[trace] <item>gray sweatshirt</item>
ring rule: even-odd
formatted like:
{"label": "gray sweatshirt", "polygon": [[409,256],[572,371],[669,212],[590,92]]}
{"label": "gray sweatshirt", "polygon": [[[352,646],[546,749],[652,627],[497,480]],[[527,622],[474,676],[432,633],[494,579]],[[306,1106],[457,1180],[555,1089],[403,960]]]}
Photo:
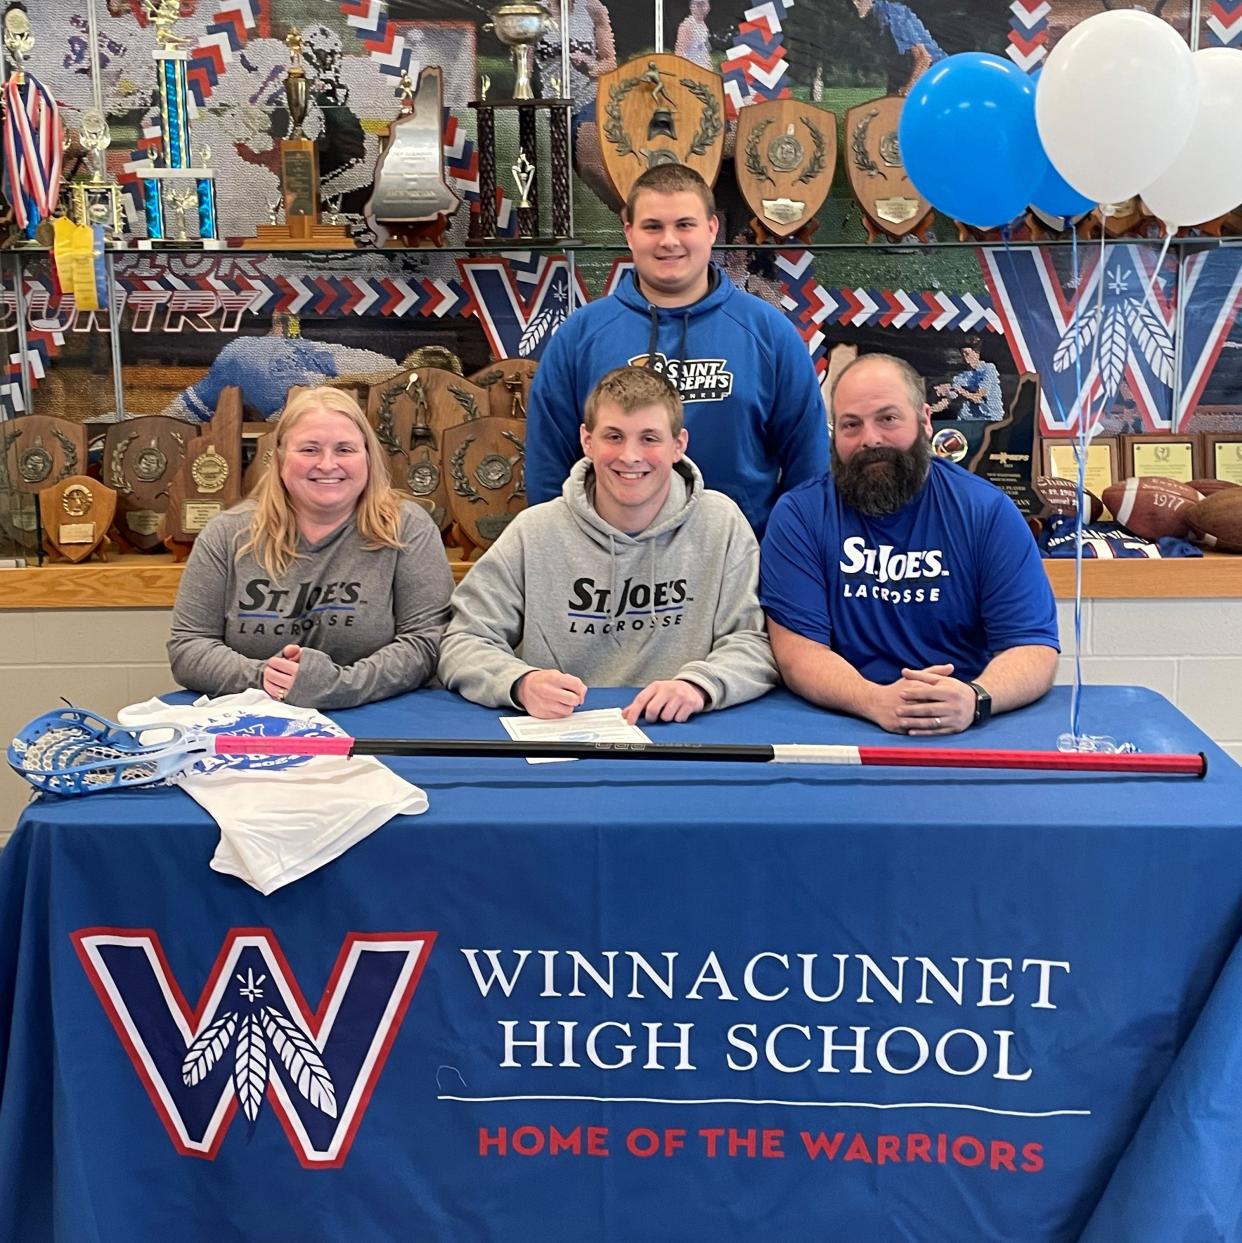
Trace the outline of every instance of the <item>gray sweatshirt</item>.
{"label": "gray sweatshirt", "polygon": [[198,537],[186,566],[175,603],[168,652],[174,677],[185,687],[218,696],[261,685],[264,662],[290,642],[303,647],[298,672],[286,701],[297,706],[344,709],[420,687],[434,673],[439,643],[447,618],[452,579],[439,534],[427,514],[413,502],[402,503],[399,531],[402,548],[366,549],[352,518],[316,544],[299,543],[298,556],[282,580],[274,583],[250,552],[238,559],[236,549],[247,540],[255,502],[247,501],[212,519]]}
{"label": "gray sweatshirt", "polygon": [[714,709],[757,698],[776,684],[777,675],[756,593],[759,551],[753,532],[736,504],[720,492],[705,490],[700,471],[686,458],[674,468],[668,499],[648,529],[631,536],[607,524],[593,508],[594,468],[585,458],[574,466],[559,498],[521,512],[460,583],[452,599],[452,617],[442,645],[439,674],[446,687],[487,706],[516,706],[509,692],[518,678],[534,669],[553,668],[578,677],[591,686],[641,686],[656,680],[682,678],[705,690]]}

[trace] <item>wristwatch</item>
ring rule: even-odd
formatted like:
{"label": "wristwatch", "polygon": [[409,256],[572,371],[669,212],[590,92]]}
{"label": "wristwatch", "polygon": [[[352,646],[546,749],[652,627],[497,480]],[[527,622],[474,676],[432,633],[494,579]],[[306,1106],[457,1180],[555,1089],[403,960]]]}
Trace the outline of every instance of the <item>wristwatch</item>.
{"label": "wristwatch", "polygon": [[990,719],[992,712],[992,700],[990,694],[977,682],[968,683],[976,694],[976,703],[973,724],[977,725],[985,723]]}

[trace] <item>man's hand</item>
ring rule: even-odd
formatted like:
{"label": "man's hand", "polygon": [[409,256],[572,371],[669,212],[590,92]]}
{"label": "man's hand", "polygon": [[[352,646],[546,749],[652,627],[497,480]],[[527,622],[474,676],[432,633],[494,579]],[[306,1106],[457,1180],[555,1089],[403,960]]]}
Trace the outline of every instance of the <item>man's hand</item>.
{"label": "man's hand", "polygon": [[262,687],[269,696],[278,700],[285,700],[296,678],[302,649],[299,645],[287,644],[280,653],[268,659],[263,669]]}
{"label": "man's hand", "polygon": [[553,669],[542,669],[524,675],[519,681],[515,690],[515,698],[530,716],[541,719],[556,719],[570,716],[575,709],[583,703],[588,688],[580,679]]}
{"label": "man's hand", "polygon": [[707,696],[697,685],[683,680],[672,679],[653,682],[643,689],[622,712],[624,719],[631,725],[636,724],[640,716],[650,722],[662,720],[667,721],[683,722],[696,713],[704,710],[707,704]]}
{"label": "man's hand", "polygon": [[942,664],[919,670],[903,668],[901,680],[893,684],[900,702],[896,714],[898,725],[894,732],[904,732],[914,737],[960,733],[974,722],[977,699],[975,692],[969,684],[951,676],[955,667],[951,664]]}

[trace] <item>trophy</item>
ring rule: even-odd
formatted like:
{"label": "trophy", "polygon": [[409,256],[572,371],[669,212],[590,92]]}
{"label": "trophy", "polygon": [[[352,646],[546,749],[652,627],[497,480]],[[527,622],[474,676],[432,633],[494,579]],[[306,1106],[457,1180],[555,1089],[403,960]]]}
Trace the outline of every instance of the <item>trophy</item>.
{"label": "trophy", "polygon": [[69,216],[78,225],[100,225],[112,239],[119,238],[123,231],[123,218],[119,185],[107,176],[105,152],[111,143],[111,133],[104,114],[93,106],[82,113],[79,141],[89,154],[90,176],[84,180],[71,181],[67,187]]}
{"label": "trophy", "polygon": [[285,40],[290,52],[290,63],[285,80],[285,92],[292,128],[290,136],[280,141],[281,182],[285,224],[272,223],[259,225],[256,238],[243,241],[244,248],[281,249],[353,248],[355,244],[346,225],[321,223],[319,215],[320,183],[316,143],[304,135],[303,126],[310,102],[309,83],[302,64],[302,39],[299,30],[292,30]]}
{"label": "trophy", "polygon": [[[516,75],[511,98],[487,99],[489,79],[483,78],[479,98],[468,105],[476,110],[479,154],[480,211],[472,225],[471,244],[493,245],[497,242],[496,199],[497,180],[495,110],[500,109],[518,111],[519,159],[510,169],[517,202],[517,237],[523,241],[571,243],[569,202],[570,150],[569,113],[573,101],[563,97],[534,99],[530,78],[533,48],[552,20],[544,6],[525,0],[513,0],[489,10],[490,21],[483,28],[493,30],[499,40],[511,49]],[[546,112],[549,122],[551,167],[552,217],[550,233],[541,233],[537,172],[538,155],[537,116]]]}
{"label": "trophy", "polygon": [[401,112],[389,127],[386,143],[377,164],[373,192],[364,213],[382,223],[401,245],[414,246],[427,241],[440,246],[448,226],[448,219],[460,205],[460,200],[445,181],[441,120],[443,109],[441,69],[436,66],[426,66],[419,74],[417,90],[405,72],[400,78]]}
{"label": "trophy", "polygon": [[25,72],[22,66],[34,46],[26,10],[13,3],[5,12],[3,22],[3,46],[15,69],[3,87],[3,117],[0,126],[4,194],[11,205],[14,219],[24,242],[47,245],[46,232],[58,204],[64,132],[55,99],[34,76]]}
{"label": "trophy", "polygon": [[533,46],[541,39],[551,22],[551,17],[543,5],[532,0],[510,0],[490,10],[488,14],[490,20],[482,26],[482,30],[494,32],[498,40],[510,49],[515,69],[515,82],[512,99],[528,101],[534,99],[531,82],[531,71],[533,59]]}
{"label": "trophy", "polygon": [[[144,206],[148,236],[154,242],[180,245],[189,240],[185,225],[186,212],[197,209],[199,239],[219,240],[213,170],[205,166],[210,152],[203,151],[203,163],[195,166],[191,146],[187,76],[189,54],[182,45],[186,42],[171,32],[179,14],[179,0],[142,0],[161,47],[152,55],[156,62],[163,164],[143,174]],[[178,212],[178,236],[168,239],[166,204]]]}

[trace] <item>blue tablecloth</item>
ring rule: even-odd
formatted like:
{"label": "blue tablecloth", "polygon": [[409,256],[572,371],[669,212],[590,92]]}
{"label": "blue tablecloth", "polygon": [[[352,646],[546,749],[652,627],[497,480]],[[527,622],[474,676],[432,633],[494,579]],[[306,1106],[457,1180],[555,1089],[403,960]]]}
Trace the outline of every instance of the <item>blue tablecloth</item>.
{"label": "blue tablecloth", "polygon": [[[318,1243],[841,1239],[856,1243],[1004,1240],[1176,1243],[1240,1237],[1242,1072],[1235,1020],[1242,1011],[1242,963],[1226,965],[1242,927],[1242,772],[1160,696],[1142,689],[1088,687],[1083,725],[1157,751],[1207,751],[1207,779],[602,762],[530,766],[519,760],[391,760],[394,768],[429,792],[429,812],[391,822],[337,861],[267,898],[208,868],[218,831],[182,791],[158,790],[33,803],[0,862],[0,1238],[18,1243],[145,1243],[170,1239]],[[887,735],[776,693],[753,705],[647,731],[657,740],[893,743]],[[494,715],[437,691],[335,714],[354,735],[503,737]],[[960,746],[1052,748],[1069,712],[1060,691],[954,741]],[[588,708],[626,702],[624,692],[592,692]]]}

